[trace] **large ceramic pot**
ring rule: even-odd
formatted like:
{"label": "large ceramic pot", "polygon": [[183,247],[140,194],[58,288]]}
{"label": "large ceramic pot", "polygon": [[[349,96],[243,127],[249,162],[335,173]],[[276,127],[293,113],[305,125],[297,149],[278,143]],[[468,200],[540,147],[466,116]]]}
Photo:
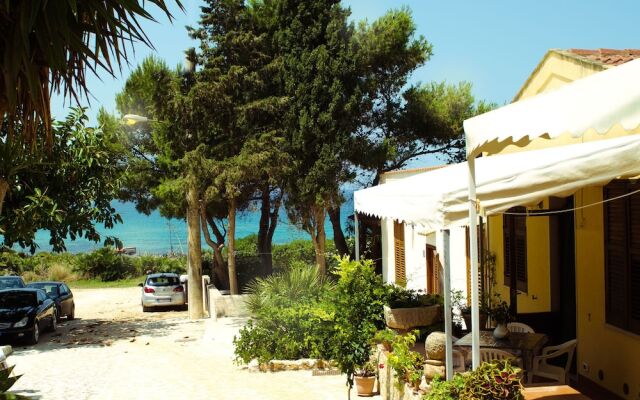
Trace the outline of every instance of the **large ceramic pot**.
{"label": "large ceramic pot", "polygon": [[442,321],[443,317],[443,308],[439,305],[432,305],[434,306],[406,308],[391,308],[387,306],[384,306],[384,313],[386,325],[391,328],[403,330],[409,330],[416,327],[422,327],[431,325]]}
{"label": "large ceramic pot", "polygon": [[493,336],[497,339],[502,339],[506,337],[509,333],[508,326],[504,323],[498,323],[496,327],[493,332]]}
{"label": "large ceramic pot", "polygon": [[374,376],[361,376],[355,375],[355,382],[358,396],[365,397],[372,397],[374,394],[374,388],[376,377]]}

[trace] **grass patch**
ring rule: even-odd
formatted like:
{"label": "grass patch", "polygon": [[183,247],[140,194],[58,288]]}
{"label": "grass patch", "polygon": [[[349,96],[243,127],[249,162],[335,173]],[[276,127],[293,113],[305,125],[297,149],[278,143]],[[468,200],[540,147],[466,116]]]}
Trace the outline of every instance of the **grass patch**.
{"label": "grass patch", "polygon": [[135,287],[139,284],[144,282],[146,275],[142,275],[137,277],[105,282],[98,279],[83,279],[70,282],[67,284],[72,288],[80,289],[103,288],[120,288]]}

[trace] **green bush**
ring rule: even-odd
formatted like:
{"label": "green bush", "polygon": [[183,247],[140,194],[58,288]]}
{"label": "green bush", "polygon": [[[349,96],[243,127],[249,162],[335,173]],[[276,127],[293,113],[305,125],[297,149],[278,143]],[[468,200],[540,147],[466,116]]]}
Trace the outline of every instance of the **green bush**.
{"label": "green bush", "polygon": [[103,281],[113,281],[126,278],[135,275],[136,271],[130,256],[118,255],[111,247],[104,247],[89,253],[79,255],[76,261],[75,271],[80,273],[89,278],[98,278]]}
{"label": "green bush", "polygon": [[431,391],[423,398],[426,400],[468,400],[523,400],[521,378],[522,370],[510,364],[508,360],[501,361],[486,363],[482,363],[476,370],[462,374],[456,374],[451,381],[443,381],[439,379],[433,379],[431,386]]}
{"label": "green bush", "polygon": [[411,350],[415,344],[418,333],[419,332],[415,331],[404,335],[397,335],[394,339],[392,343],[393,352],[389,354],[388,361],[389,366],[394,369],[397,386],[401,386],[408,382],[413,388],[418,388],[423,375],[424,358],[418,353]]}
{"label": "green bush", "polygon": [[261,318],[249,322],[234,339],[236,361],[246,363],[256,358],[261,363],[276,359],[293,360],[303,358],[310,358],[327,359],[331,357],[330,344],[333,331],[332,316],[322,304],[299,304],[284,308],[263,309]]}
{"label": "green bush", "polygon": [[301,262],[295,262],[290,269],[272,275],[265,278],[258,278],[251,282],[247,287],[248,298],[246,304],[249,311],[257,317],[273,309],[281,309],[304,303],[318,303],[324,295],[332,291],[334,287],[333,283],[324,277],[319,276],[315,266],[307,265]]}
{"label": "green bush", "polygon": [[180,274],[186,273],[186,264],[187,262],[186,257],[173,257],[149,255],[141,255],[143,256],[131,257],[130,259],[135,269],[137,275],[141,275],[146,274],[147,271],[168,273],[169,272]]}
{"label": "green bush", "polygon": [[443,300],[441,296],[426,293],[422,290],[405,289],[405,288],[391,284],[387,286],[388,292],[387,304],[392,308],[406,308],[426,306],[430,306],[438,304],[443,305]]}
{"label": "green bush", "polygon": [[[284,244],[274,244],[272,248],[274,271],[285,270],[291,267],[296,263],[302,262],[306,264],[315,265],[316,261],[315,256],[315,250],[311,241],[300,239]],[[330,271],[334,270],[338,263],[337,258],[330,255],[336,254],[335,245],[332,240],[326,240],[326,251],[329,255],[327,257],[327,270]]]}
{"label": "green bush", "polygon": [[319,276],[315,267],[298,263],[288,270],[267,277],[254,280],[248,287],[248,295],[247,306],[254,319],[245,326],[234,339],[236,361],[246,363],[255,358],[262,362],[277,359],[326,358],[330,356],[330,342],[333,332],[333,316],[324,300],[333,289],[333,285],[326,279]]}

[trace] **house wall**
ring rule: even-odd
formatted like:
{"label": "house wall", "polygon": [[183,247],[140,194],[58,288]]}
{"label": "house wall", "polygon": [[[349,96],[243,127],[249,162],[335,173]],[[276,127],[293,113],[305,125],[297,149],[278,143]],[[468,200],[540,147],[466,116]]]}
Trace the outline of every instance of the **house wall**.
{"label": "house wall", "polygon": [[[599,205],[576,211],[576,279],[578,348],[577,357],[579,373],[625,399],[640,399],[640,336],[630,333],[609,325],[605,321],[605,279],[604,256],[604,228],[603,205]],[[601,202],[603,197],[602,187],[590,187],[582,190],[576,194],[576,206]],[[629,387],[629,395],[624,395],[622,386],[626,383]],[[603,379],[599,379],[599,371],[603,372]]]}
{"label": "house wall", "polygon": [[[604,225],[602,204],[575,211],[576,296],[577,360],[578,373],[625,399],[640,399],[640,336],[632,334],[606,324],[605,317]],[[518,312],[523,313],[552,311],[550,272],[551,258],[549,217],[528,217],[527,222],[527,253],[529,287],[528,294],[518,296]],[[536,69],[516,98],[520,99],[557,88],[567,83],[599,71],[603,68],[550,52]],[[508,302],[509,290],[504,284],[504,275],[502,215],[488,218],[490,250],[496,254],[497,289]],[[537,139],[523,148],[511,145],[500,153],[530,150],[605,139],[629,134],[618,126],[602,136],[592,131],[579,138],[561,137],[553,140]],[[602,201],[602,187],[588,187],[575,194],[575,207]],[[625,395],[622,388],[625,383],[629,386],[629,394]],[[542,206],[548,207],[548,199]],[[640,133],[638,129],[630,134]]]}

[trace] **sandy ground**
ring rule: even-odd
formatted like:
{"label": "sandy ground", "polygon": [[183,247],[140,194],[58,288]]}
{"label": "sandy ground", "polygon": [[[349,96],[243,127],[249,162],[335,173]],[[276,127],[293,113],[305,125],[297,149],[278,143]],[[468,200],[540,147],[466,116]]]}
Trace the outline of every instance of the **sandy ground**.
{"label": "sandy ground", "polygon": [[305,400],[346,399],[346,390],[344,376],[312,376],[310,371],[267,373],[251,372],[233,363],[233,337],[244,323],[242,319],[228,318],[190,322],[185,311],[177,310],[147,313],[141,311],[138,287],[121,289],[94,289],[74,290],[77,320],[61,323],[56,333],[42,334],[39,345],[31,347],[14,346],[14,354],[9,357],[9,363],[16,365],[15,371],[22,376],[11,391],[41,399],[226,399]]}

